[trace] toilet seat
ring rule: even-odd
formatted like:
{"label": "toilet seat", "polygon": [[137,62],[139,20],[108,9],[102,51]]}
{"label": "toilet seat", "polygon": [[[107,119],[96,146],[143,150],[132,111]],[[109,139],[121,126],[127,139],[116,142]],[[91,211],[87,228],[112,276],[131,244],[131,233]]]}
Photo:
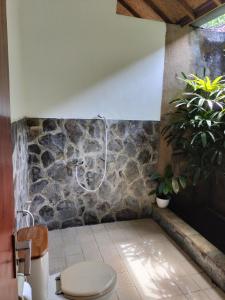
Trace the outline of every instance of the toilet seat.
{"label": "toilet seat", "polygon": [[68,268],[62,272],[60,276],[61,286],[61,290],[65,298],[72,299],[79,299],[86,300],[97,299],[109,293],[114,289],[116,282],[116,273],[111,266],[101,262],[85,261],[76,264]]}

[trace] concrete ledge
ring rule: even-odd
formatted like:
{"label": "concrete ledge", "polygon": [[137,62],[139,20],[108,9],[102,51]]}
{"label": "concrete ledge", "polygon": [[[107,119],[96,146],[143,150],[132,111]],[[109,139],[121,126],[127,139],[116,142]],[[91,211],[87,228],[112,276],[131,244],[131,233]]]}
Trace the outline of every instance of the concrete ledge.
{"label": "concrete ledge", "polygon": [[200,266],[219,287],[225,291],[225,255],[207,240],[199,233],[168,209],[161,209],[155,206],[153,208],[152,216],[155,221],[175,240],[186,253],[190,255],[193,260]]}

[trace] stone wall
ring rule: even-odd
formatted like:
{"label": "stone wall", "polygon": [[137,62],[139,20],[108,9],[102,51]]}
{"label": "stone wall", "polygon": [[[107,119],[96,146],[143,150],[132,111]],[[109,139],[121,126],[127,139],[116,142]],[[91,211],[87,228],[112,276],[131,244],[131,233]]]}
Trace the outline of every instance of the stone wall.
{"label": "stone wall", "polygon": [[[27,136],[27,129],[25,120],[20,120],[12,124],[12,130],[13,152],[13,176],[14,188],[15,210],[15,215],[18,210],[26,209],[26,203],[29,199],[28,186],[28,159]],[[21,214],[17,214],[16,222],[17,228],[22,227],[26,225],[25,219]]]}
{"label": "stone wall", "polygon": [[[194,54],[192,44],[192,37],[193,29],[188,26],[181,27],[176,25],[168,24],[167,25],[165,56],[164,72],[163,93],[161,108],[161,120],[160,124],[161,126],[161,131],[165,125],[166,117],[165,119],[165,114],[167,114],[170,109],[170,101],[179,97],[183,90],[185,85],[177,78],[181,76],[181,72],[188,74],[193,73],[195,69],[193,68]],[[172,152],[170,147],[168,147],[167,143],[161,135],[160,139],[159,156],[160,157],[158,167],[159,172],[163,174],[166,166],[171,163],[171,158]]]}
{"label": "stone wall", "polygon": [[191,46],[194,54],[193,61],[193,69],[197,74],[202,75],[204,67],[206,69],[206,73],[212,78],[223,75],[225,72],[224,48],[225,42],[225,32],[221,32],[210,30],[199,29],[191,32],[190,38]]}
{"label": "stone wall", "polygon": [[152,188],[152,184],[148,177],[149,173],[156,168],[158,157],[159,123],[155,122],[131,121],[108,121],[109,132],[107,174],[106,180],[97,193],[88,193],[78,186],[75,176],[75,167],[76,161],[84,160],[84,165],[79,167],[78,177],[83,185],[90,189],[94,189],[100,182],[104,168],[104,126],[102,120],[70,120],[48,119],[27,119],[28,133],[29,197],[32,202],[31,209],[37,223],[45,223],[51,229],[118,220],[132,219],[151,215],[151,197],[148,195]]}

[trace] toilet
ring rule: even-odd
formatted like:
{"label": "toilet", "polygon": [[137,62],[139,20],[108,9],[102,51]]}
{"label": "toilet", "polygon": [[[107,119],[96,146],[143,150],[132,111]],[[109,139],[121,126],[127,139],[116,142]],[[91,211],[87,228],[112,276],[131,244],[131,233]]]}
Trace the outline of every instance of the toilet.
{"label": "toilet", "polygon": [[[56,294],[60,295],[66,299],[79,300],[108,300],[113,292],[116,284],[117,278],[116,273],[112,267],[102,262],[92,261],[84,261],[73,265],[61,272],[60,276],[56,278]],[[48,229],[42,225],[36,225],[32,227],[20,229],[17,234],[18,241],[32,240],[32,250],[31,271],[31,275],[27,278],[32,288],[32,300],[48,300],[48,278],[49,268],[48,245]]]}
{"label": "toilet", "polygon": [[57,284],[57,294],[62,294],[64,298],[74,300],[90,300],[94,299],[99,300],[108,300],[113,292],[116,284],[117,278],[116,273],[111,266],[101,262],[89,261],[84,261],[76,264],[68,268],[62,272],[58,278],[56,278]]}
{"label": "toilet", "polygon": [[[32,289],[32,300],[48,300],[48,278],[49,268],[48,245],[48,230],[46,226],[42,225],[34,225],[36,226],[22,228],[17,231],[17,237],[18,241],[23,241],[30,240],[32,241],[31,262],[31,275],[27,276],[27,280],[30,285]],[[21,263],[20,267],[23,271],[23,266]],[[23,257],[23,253],[22,254]]]}

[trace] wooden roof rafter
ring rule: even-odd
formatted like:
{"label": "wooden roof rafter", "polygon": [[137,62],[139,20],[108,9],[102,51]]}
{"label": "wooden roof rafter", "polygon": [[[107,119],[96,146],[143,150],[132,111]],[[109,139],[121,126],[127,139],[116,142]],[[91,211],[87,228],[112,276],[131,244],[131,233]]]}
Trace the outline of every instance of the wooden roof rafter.
{"label": "wooden roof rafter", "polygon": [[[195,21],[199,18],[220,7],[225,5],[225,0],[117,0],[121,7],[122,7],[128,11],[130,15],[140,18],[150,19],[157,20],[162,20],[167,23],[177,24],[183,26],[191,23]],[[121,12],[117,9],[118,14],[123,14],[122,9]]]}
{"label": "wooden roof rafter", "polygon": [[194,11],[187,2],[186,0],[176,0],[180,5],[183,9],[186,14],[193,20],[195,20],[195,15]]}
{"label": "wooden roof rafter", "polygon": [[128,11],[135,17],[142,18],[142,16],[133,8],[131,4],[130,4],[125,0],[118,0],[119,3]]}
{"label": "wooden roof rafter", "polygon": [[223,3],[219,0],[211,0],[218,6],[222,4]]}
{"label": "wooden roof rafter", "polygon": [[151,0],[144,0],[145,3],[159,16],[160,16],[160,17],[164,22],[168,23],[172,23],[172,22],[168,16]]}

